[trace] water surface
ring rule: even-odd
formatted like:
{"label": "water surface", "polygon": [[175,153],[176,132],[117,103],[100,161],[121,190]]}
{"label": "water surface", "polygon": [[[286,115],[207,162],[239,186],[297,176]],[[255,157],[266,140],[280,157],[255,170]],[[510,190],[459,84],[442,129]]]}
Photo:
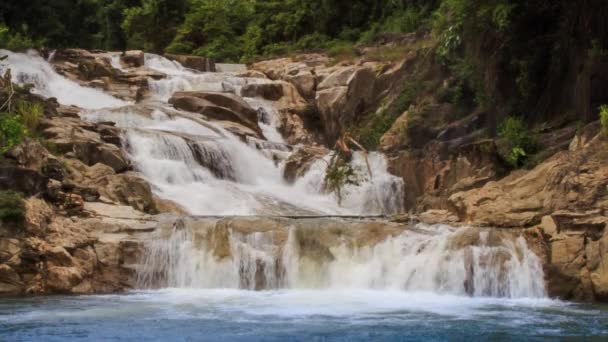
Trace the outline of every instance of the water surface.
{"label": "water surface", "polygon": [[267,291],[167,289],[158,291],[141,291],[120,295],[38,297],[23,299],[2,299],[0,306],[0,341],[131,341],[135,340],[158,341],[347,341],[462,340],[466,339],[503,340],[556,340],[569,339],[608,340],[608,306],[567,303],[548,299],[508,299],[474,298],[411,292],[360,290],[292,290]]}

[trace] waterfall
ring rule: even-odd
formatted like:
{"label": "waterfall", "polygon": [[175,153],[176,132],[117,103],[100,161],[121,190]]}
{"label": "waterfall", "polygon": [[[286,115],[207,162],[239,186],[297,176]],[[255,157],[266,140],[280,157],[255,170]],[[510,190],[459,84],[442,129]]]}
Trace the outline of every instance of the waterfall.
{"label": "waterfall", "polygon": [[[403,211],[402,194],[406,191],[402,180],[388,173],[386,157],[379,153],[354,153],[351,166],[361,173],[360,185],[345,185],[341,206],[333,195],[324,192],[323,183],[329,155],[314,162],[306,173],[292,185],[283,180],[283,161],[290,150],[277,130],[279,116],[270,102],[259,98],[244,98],[260,114],[258,120],[266,139],[248,138],[243,140],[225,129],[220,123],[170,107],[166,100],[177,90],[230,92],[239,95],[244,84],[268,81],[241,77],[228,73],[199,73],[185,68],[178,63],[153,54],[145,54],[145,66],[166,74],[167,78],[149,81],[152,96],[141,103],[133,104],[115,98],[96,89],[84,87],[58,74],[47,61],[33,53],[19,54],[1,50],[0,55],[8,55],[8,64],[0,66],[3,71],[9,65],[16,83],[33,83],[35,92],[46,97],[56,97],[61,104],[81,106],[81,118],[92,121],[112,121],[123,130],[124,147],[135,168],[149,182],[156,196],[173,201],[193,215],[264,215],[267,219],[208,218],[204,219],[186,218],[156,232],[157,236],[146,243],[141,264],[136,271],[141,288],[158,287],[229,288],[255,290],[284,289],[366,289],[433,292],[443,294],[500,297],[541,297],[545,295],[542,269],[539,260],[528,248],[524,239],[513,234],[489,230],[455,229],[444,225],[407,227],[384,222],[310,219],[273,221],[273,215],[305,216],[310,215],[364,215],[397,213]],[[118,55],[114,54],[110,58],[114,67],[121,68]]]}
{"label": "waterfall", "polygon": [[[522,237],[500,235],[489,230],[457,229],[442,225],[434,226],[419,225],[412,229],[405,229],[401,233],[387,236],[376,243],[358,239],[347,234],[334,241],[323,237],[323,229],[331,229],[318,222],[312,222],[306,227],[286,226],[279,230],[268,230],[268,223],[247,222],[260,231],[240,232],[236,222],[233,230],[228,223],[215,220],[197,224],[187,224],[164,237],[160,237],[147,244],[138,277],[140,287],[232,288],[253,290],[286,289],[365,289],[421,292],[482,297],[545,297],[542,267],[539,260],[530,250]],[[332,227],[343,224],[345,229],[349,229],[348,223],[334,222]]]}
{"label": "waterfall", "polygon": [[33,51],[26,53],[15,53],[5,50],[0,50],[0,55],[5,55],[9,57],[0,64],[0,71],[3,75],[6,68],[10,68],[13,82],[20,84],[31,84],[34,86],[32,91],[45,97],[54,97],[58,99],[61,104],[78,106],[82,108],[93,109],[98,109],[106,107],[117,107],[127,105],[128,103],[106,94],[99,90],[82,86],[77,83],[58,74],[49,63]]}

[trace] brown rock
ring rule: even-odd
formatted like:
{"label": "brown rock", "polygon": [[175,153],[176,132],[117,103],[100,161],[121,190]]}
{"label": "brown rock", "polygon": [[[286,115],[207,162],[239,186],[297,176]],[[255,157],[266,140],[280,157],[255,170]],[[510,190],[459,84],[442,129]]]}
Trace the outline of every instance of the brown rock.
{"label": "brown rock", "polygon": [[252,84],[248,84],[242,87],[241,91],[241,95],[245,97],[261,97],[268,100],[275,101],[279,100],[283,95],[283,85],[280,83],[254,83]]}
{"label": "brown rock", "polygon": [[133,51],[129,51],[123,52],[125,53],[120,56],[120,62],[125,66],[131,68],[135,68],[143,66],[145,63],[145,56],[143,51],[139,50],[131,50]]}
{"label": "brown rock", "polygon": [[75,267],[50,266],[47,269],[45,281],[46,286],[53,291],[60,293],[67,293],[71,291],[73,287],[79,284],[82,280],[82,275],[79,270]]}
{"label": "brown rock", "polygon": [[257,133],[261,136],[261,131],[257,123],[257,112],[252,108],[241,98],[233,94],[227,93],[193,92],[176,92],[169,101],[174,107],[183,110],[202,114],[211,119],[218,120],[233,121],[243,125]]}
{"label": "brown rock", "polygon": [[37,198],[28,198],[25,202],[26,215],[25,216],[25,228],[30,233],[37,236],[44,236],[46,233],[49,225],[54,215],[53,211],[45,201]]}
{"label": "brown rock", "polygon": [[283,176],[287,182],[294,183],[297,179],[305,174],[309,170],[311,165],[317,160],[325,156],[328,152],[325,148],[312,146],[306,146],[301,148],[300,148],[291,154],[288,158],[285,163]]}
{"label": "brown rock", "polygon": [[178,55],[172,54],[165,54],[165,57],[171,60],[177,61],[182,65],[187,68],[192,69],[203,72],[215,72],[215,63],[211,59],[203,57],[197,56]]}

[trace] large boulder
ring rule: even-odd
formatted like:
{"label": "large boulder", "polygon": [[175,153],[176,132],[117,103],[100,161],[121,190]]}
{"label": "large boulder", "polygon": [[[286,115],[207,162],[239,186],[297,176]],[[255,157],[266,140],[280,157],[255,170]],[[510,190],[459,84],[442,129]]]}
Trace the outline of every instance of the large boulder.
{"label": "large boulder", "polygon": [[150,185],[143,179],[136,174],[128,172],[123,174],[110,175],[97,180],[95,184],[100,194],[105,197],[118,203],[125,204],[143,212],[152,213],[156,213],[157,209]]}
{"label": "large boulder", "polygon": [[203,114],[209,119],[236,122],[254,131],[259,137],[263,136],[257,122],[258,113],[246,102],[239,96],[229,93],[207,92],[177,92],[170,98],[169,102],[176,108],[191,112]]}
{"label": "large boulder", "polygon": [[345,68],[337,70],[320,83],[317,88],[316,99],[317,107],[321,116],[326,136],[329,141],[335,141],[342,132],[344,128],[363,114],[373,105],[375,98],[375,91],[376,73],[371,67],[365,66],[350,66]]}

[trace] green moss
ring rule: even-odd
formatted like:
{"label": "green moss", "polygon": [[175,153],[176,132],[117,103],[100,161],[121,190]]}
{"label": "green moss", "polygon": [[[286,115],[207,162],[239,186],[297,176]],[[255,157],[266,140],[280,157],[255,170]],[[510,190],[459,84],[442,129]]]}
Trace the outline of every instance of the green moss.
{"label": "green moss", "polygon": [[25,216],[25,204],[23,200],[23,194],[17,192],[11,191],[0,191],[0,220],[5,221],[20,222],[24,220]]}

